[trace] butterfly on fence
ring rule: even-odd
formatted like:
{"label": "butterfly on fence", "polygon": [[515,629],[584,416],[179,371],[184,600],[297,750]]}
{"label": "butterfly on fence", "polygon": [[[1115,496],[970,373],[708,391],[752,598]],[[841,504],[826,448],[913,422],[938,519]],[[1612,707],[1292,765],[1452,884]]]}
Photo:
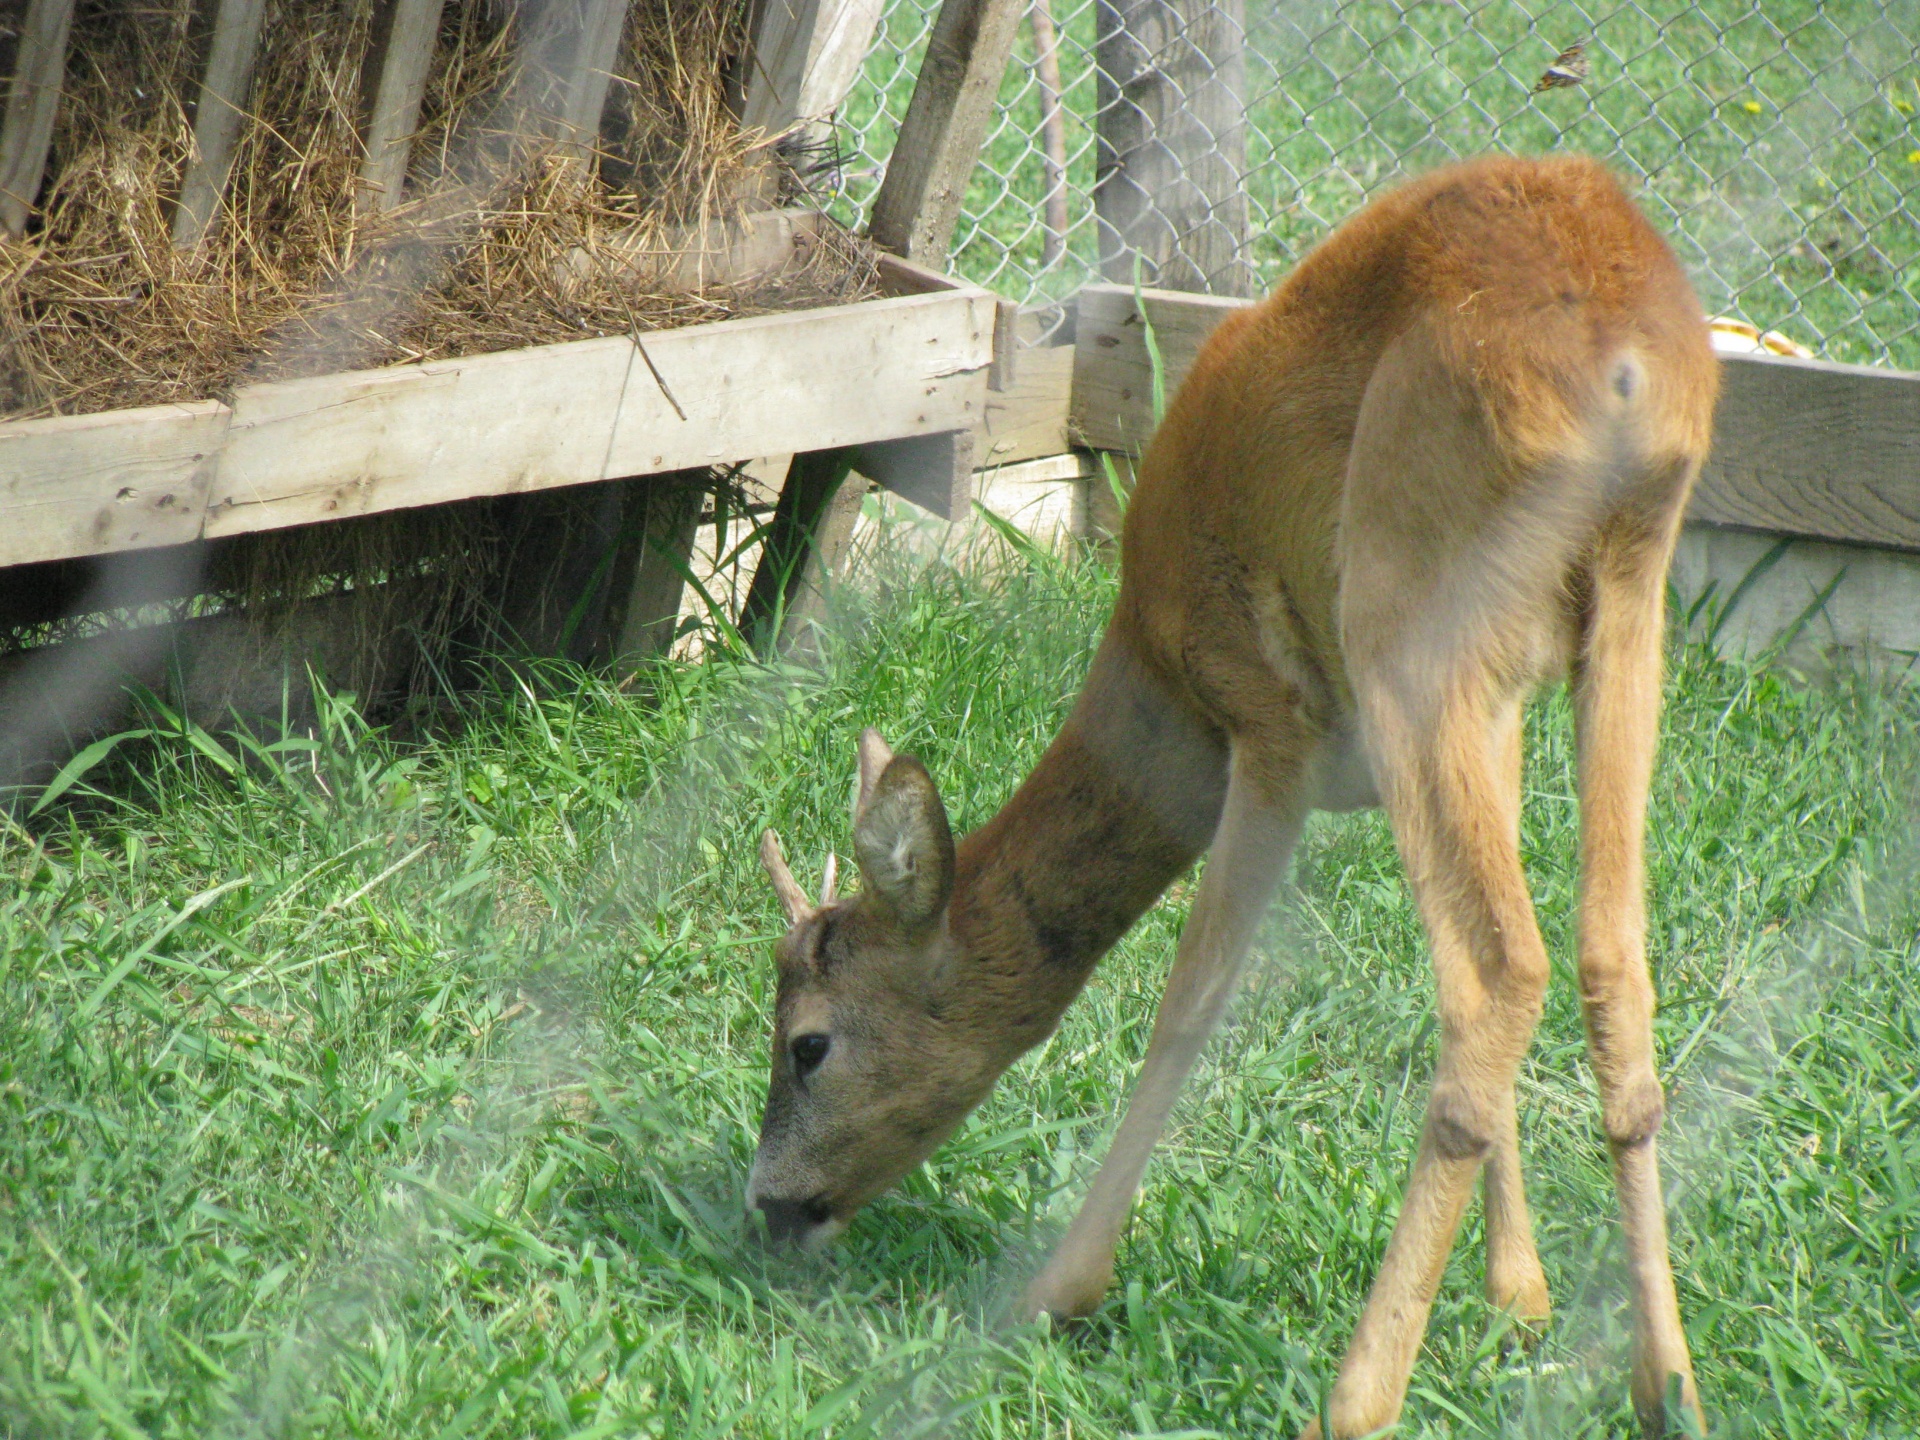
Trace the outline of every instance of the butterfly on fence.
{"label": "butterfly on fence", "polygon": [[1534,93],[1581,84],[1589,78],[1591,65],[1585,54],[1586,42],[1579,42],[1564,49],[1541,76],[1533,88]]}

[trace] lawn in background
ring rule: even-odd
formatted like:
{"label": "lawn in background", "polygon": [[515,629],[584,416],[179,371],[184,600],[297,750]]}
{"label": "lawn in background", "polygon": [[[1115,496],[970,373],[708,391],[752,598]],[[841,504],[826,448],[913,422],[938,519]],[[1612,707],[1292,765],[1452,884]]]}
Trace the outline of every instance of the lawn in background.
{"label": "lawn in background", "polygon": [[[1513,0],[1363,5],[1247,0],[1248,181],[1255,259],[1268,287],[1333,225],[1389,184],[1448,160],[1490,150],[1587,153],[1606,160],[1639,185],[1643,206],[1675,243],[1708,307],[1785,331],[1829,359],[1920,368],[1920,15],[1894,0],[1649,0],[1598,8]],[[1071,208],[1069,259],[1042,272],[1040,112],[1030,29],[1023,25],[982,161],[973,176],[955,239],[956,269],[1017,299],[1068,294],[1089,276],[1097,249],[1093,218],[1094,0],[1049,0],[1061,29]],[[863,216],[910,94],[933,10],[932,0],[889,0],[885,29],[842,116],[843,143],[854,155],[840,203],[847,219]],[[1585,85],[1535,94],[1531,87],[1563,46],[1586,41],[1593,74]]]}
{"label": "lawn in background", "polygon": [[[472,698],[445,737],[402,744],[333,699],[309,738],[206,734],[155,710],[150,727],[0,846],[0,1433],[15,1437],[1111,1436],[1292,1434],[1317,1406],[1385,1243],[1414,1141],[1435,1044],[1424,950],[1384,823],[1375,814],[1316,820],[1256,981],[1206,1060],[1148,1176],[1107,1305],[1083,1337],[1002,1328],[1001,1312],[1096,1163],[1142,1052],[1187,891],[1181,885],[1117,949],[1062,1025],[927,1168],[868,1210],[825,1261],[765,1255],[742,1224],[741,1192],[763,1092],[776,907],[752,857],[760,827],[777,824],[804,882],[846,837],[854,735],[869,722],[930,763],[962,828],[984,821],[1041,751],[1073,695],[1114,587],[1102,564],[1006,556],[998,567],[882,569],[847,607],[821,674],[719,659],[641,674],[625,690],[578,673]],[[1674,1103],[1666,1157],[1681,1301],[1718,1435],[1908,1437],[1920,1430],[1920,959],[1912,830],[1920,700],[1851,680],[1815,688],[1689,647],[1676,652],[1651,827],[1651,951],[1663,1000],[1658,1041]],[[1509,1356],[1481,1299],[1477,1210],[1448,1271],[1402,1435],[1627,1435],[1621,1257],[1570,969],[1576,815],[1566,701],[1553,696],[1531,713],[1524,845],[1557,976],[1521,1091],[1531,1192],[1560,1319],[1537,1354]]]}

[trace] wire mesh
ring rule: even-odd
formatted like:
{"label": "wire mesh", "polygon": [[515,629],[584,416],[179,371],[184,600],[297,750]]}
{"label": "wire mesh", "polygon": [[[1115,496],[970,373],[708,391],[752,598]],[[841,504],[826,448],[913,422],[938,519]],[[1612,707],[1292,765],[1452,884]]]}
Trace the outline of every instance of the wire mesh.
{"label": "wire mesh", "polygon": [[[1091,277],[1132,278],[1120,236],[1096,216],[1095,179],[1113,164],[1098,138],[1125,125],[1141,91],[1139,74],[1102,74],[1115,61],[1114,28],[1125,23],[1177,105],[1222,78],[1243,90],[1246,126],[1185,163],[1213,168],[1211,204],[1247,209],[1238,263],[1262,289],[1363,199],[1410,173],[1484,150],[1593,153],[1638,184],[1643,205],[1677,245],[1709,309],[1782,330],[1830,359],[1920,367],[1920,7],[1903,0],[1737,0],[1564,4],[1536,0],[1245,0],[1242,46],[1230,57],[1190,33],[1241,8],[1199,0],[1031,0],[952,250],[959,273],[1027,302],[1063,296]],[[839,160],[823,177],[830,201],[847,218],[862,213],[883,173],[939,0],[889,0],[881,34],[836,124]],[[1192,230],[1192,194],[1173,200],[1156,191],[1181,239]],[[1554,85],[1538,88],[1565,50],[1583,47]],[[1057,83],[1046,61],[1052,30]]]}

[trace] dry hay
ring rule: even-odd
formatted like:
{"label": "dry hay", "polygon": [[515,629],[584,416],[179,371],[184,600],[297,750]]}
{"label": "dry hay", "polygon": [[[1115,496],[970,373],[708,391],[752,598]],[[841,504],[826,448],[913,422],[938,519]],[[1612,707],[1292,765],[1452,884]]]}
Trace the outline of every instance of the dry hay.
{"label": "dry hay", "polygon": [[240,382],[695,323],[768,309],[855,299],[874,290],[870,257],[849,237],[816,247],[813,263],[776,285],[661,296],[614,263],[567,266],[580,251],[597,260],[615,237],[624,247],[735,212],[758,190],[768,151],[735,125],[726,106],[726,73],[743,47],[745,1],[640,0],[632,6],[597,165],[587,166],[526,138],[512,73],[523,9],[492,0],[450,0],[414,150],[409,202],[384,218],[356,208],[358,74],[368,45],[370,0],[274,0],[224,208],[207,240],[188,253],[171,246],[171,212],[191,144],[190,106],[204,44],[191,0],[128,6],[113,0],[83,0],[75,20],[68,79],[36,226],[23,241],[0,240],[0,417],[21,418],[225,396]]}

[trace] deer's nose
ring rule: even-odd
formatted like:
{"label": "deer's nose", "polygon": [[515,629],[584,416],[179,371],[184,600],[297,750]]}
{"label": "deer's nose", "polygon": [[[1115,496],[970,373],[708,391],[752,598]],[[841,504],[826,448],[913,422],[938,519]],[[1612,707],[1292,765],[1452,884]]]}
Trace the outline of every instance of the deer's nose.
{"label": "deer's nose", "polygon": [[818,1196],[801,1200],[766,1197],[757,1202],[766,1222],[769,1237],[775,1244],[800,1240],[809,1231],[831,1220],[831,1208]]}

